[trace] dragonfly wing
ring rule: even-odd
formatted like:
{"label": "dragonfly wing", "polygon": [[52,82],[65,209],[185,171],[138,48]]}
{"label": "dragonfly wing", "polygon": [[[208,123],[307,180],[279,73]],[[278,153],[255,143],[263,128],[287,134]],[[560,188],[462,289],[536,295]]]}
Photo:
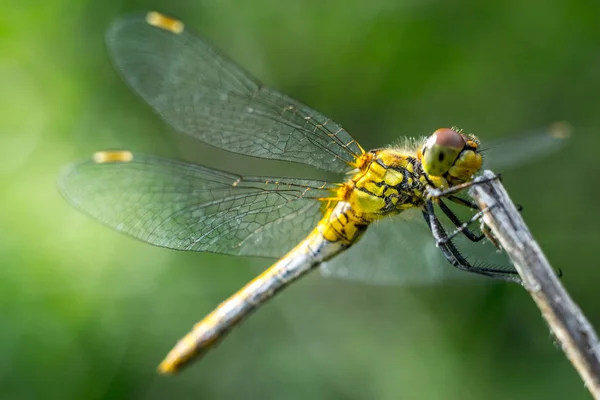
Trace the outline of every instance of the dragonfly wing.
{"label": "dragonfly wing", "polygon": [[303,163],[334,172],[345,172],[362,150],[356,141],[339,125],[325,116],[299,102],[263,85],[213,47],[208,41],[184,28],[183,23],[169,19],[157,13],[130,15],[117,20],[107,32],[107,43],[116,67],[130,86],[161,115],[164,120],[180,131],[213,146],[244,155]]}
{"label": "dragonfly wing", "polygon": [[567,144],[572,128],[568,123],[562,122],[557,122],[544,129],[509,138],[484,143],[484,168],[493,170],[499,172],[543,158],[559,150]]}
{"label": "dragonfly wing", "polygon": [[[329,261],[320,268],[323,276],[329,276],[377,285],[407,285],[411,286],[428,285],[454,280],[471,279],[476,275],[456,269],[450,264],[435,245],[435,241],[422,216],[420,209],[410,209],[399,215],[381,220],[371,225],[359,242],[344,253]],[[462,254],[472,263],[502,268],[508,270],[514,270],[504,253],[500,253],[489,243],[472,243],[461,235],[455,238],[453,242]],[[445,223],[448,232],[452,232],[452,227]]]}
{"label": "dragonfly wing", "polygon": [[441,253],[435,246],[433,238],[427,227],[423,218],[417,214],[421,212],[415,209],[406,211],[402,214],[378,221],[368,228],[366,232],[359,242],[342,254],[323,265],[321,271],[323,275],[353,280],[377,285],[416,284],[436,282],[442,280],[445,274],[456,272],[449,268],[443,268],[445,261]]}
{"label": "dragonfly wing", "polygon": [[65,168],[59,182],[60,190],[73,205],[105,224],[150,244],[180,250],[204,251],[236,255],[280,257],[301,240],[313,229],[322,215],[320,198],[330,196],[331,184],[314,180],[244,177],[188,163],[153,156],[122,152],[128,155],[126,162],[100,162],[88,159]]}

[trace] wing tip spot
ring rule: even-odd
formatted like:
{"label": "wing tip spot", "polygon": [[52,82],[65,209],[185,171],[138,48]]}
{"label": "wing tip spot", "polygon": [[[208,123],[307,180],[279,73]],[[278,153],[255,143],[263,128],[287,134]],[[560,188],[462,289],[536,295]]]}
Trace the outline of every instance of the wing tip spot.
{"label": "wing tip spot", "polygon": [[569,138],[572,134],[573,128],[571,124],[565,121],[558,121],[550,125],[549,129],[549,133],[551,137],[558,139],[564,139]]}
{"label": "wing tip spot", "polygon": [[184,30],[185,24],[180,21],[155,11],[150,11],[146,16],[146,21],[149,25],[154,26],[161,29],[169,31],[176,34],[181,34]]}
{"label": "wing tip spot", "polygon": [[119,151],[99,151],[94,153],[92,157],[93,162],[97,164],[111,163],[118,162],[131,162],[133,159],[133,153],[129,151],[125,150]]}

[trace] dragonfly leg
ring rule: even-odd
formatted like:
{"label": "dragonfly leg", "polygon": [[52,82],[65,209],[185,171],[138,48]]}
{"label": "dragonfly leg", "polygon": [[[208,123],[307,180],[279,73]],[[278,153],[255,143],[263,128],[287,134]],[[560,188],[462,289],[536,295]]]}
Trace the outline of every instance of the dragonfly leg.
{"label": "dragonfly leg", "polygon": [[452,241],[447,239],[447,235],[441,223],[435,214],[434,203],[429,199],[425,205],[425,209],[423,215],[429,227],[432,232],[438,246],[447,260],[455,267],[462,270],[503,280],[518,283],[522,283],[516,271],[511,271],[499,268],[474,266],[461,254]]}
{"label": "dragonfly leg", "polygon": [[485,236],[484,234],[478,235],[475,234],[467,227],[478,219],[480,218],[476,216],[479,212],[473,216],[470,220],[463,223],[449,207],[444,203],[442,199],[438,199],[437,203],[443,213],[447,216],[457,229],[448,237],[450,239],[460,233],[464,234],[468,239],[474,242],[478,242],[482,240]]}
{"label": "dragonfly leg", "polygon": [[[448,195],[450,196],[446,196],[447,199],[453,202],[475,210],[480,210],[480,208],[474,203],[468,200],[452,195]],[[523,212],[523,206],[519,204],[515,204],[515,206],[519,212]]]}
{"label": "dragonfly leg", "polygon": [[[480,210],[480,208],[474,203],[468,200],[452,195],[448,195],[450,196],[446,196],[447,199],[456,203],[472,209],[475,210]],[[517,211],[522,212],[523,210],[523,206],[519,204],[515,204]]]}
{"label": "dragonfly leg", "polygon": [[434,188],[429,190],[428,195],[430,198],[434,198],[447,197],[457,193],[476,184],[484,183],[496,180],[502,177],[497,173],[494,177],[488,178],[477,178],[471,181],[456,185],[444,190],[436,189]]}
{"label": "dragonfly leg", "polygon": [[450,196],[446,196],[447,199],[457,204],[470,208],[471,210],[475,210],[480,211],[480,207],[474,203],[468,200],[452,195],[448,195]]}
{"label": "dragonfly leg", "polygon": [[[445,237],[445,242],[451,241],[457,235],[462,232],[466,237],[475,242],[481,241],[485,236],[490,240],[495,247],[499,248],[499,244],[497,242],[493,237],[491,232],[487,226],[483,222],[481,227],[482,233],[480,236],[476,236],[473,240],[468,234],[467,236],[468,226],[476,221],[481,219],[485,212],[489,211],[494,205],[481,210],[475,214],[467,221],[459,225],[455,225],[456,229],[450,234]],[[470,233],[472,236],[473,234],[471,231]]]}

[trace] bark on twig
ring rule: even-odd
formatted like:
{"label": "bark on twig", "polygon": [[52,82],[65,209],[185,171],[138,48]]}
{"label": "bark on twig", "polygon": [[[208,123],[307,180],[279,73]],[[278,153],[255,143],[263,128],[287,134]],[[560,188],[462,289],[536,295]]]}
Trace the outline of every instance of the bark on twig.
{"label": "bark on twig", "polygon": [[[570,297],[528,229],[518,211],[498,179],[493,181],[472,185],[470,193],[482,209],[489,208],[488,212],[484,213],[483,220],[490,228],[514,264],[526,288],[532,296],[566,355],[582,378],[586,386],[595,399],[600,399],[600,345],[595,331],[580,309]],[[481,179],[493,178],[494,174],[490,171],[485,171]]]}

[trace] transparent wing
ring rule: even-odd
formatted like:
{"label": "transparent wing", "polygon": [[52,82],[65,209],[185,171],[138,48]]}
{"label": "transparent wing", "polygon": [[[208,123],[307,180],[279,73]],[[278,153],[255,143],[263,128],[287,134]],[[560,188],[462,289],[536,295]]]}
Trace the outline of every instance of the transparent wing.
{"label": "transparent wing", "polygon": [[571,134],[572,128],[567,122],[557,122],[543,129],[508,138],[495,141],[488,141],[481,144],[484,150],[484,168],[493,170],[499,172],[527,163],[540,159],[558,151],[566,145]]}
{"label": "transparent wing", "polygon": [[244,177],[179,161],[127,152],[132,158],[126,162],[96,162],[92,158],[67,167],[59,180],[60,190],[73,205],[107,225],[150,244],[180,250],[205,251],[236,255],[280,257],[301,240],[314,228],[322,215],[320,198],[331,196],[332,184],[314,180]]}
{"label": "transparent wing", "polygon": [[[345,252],[321,266],[322,275],[379,285],[429,285],[457,279],[477,279],[476,274],[461,271],[451,265],[443,256],[441,252],[435,245],[435,241],[422,216],[420,209],[410,209],[399,215],[381,220],[369,227],[363,238],[355,245]],[[506,270],[514,270],[504,253],[499,253],[496,248],[485,240],[481,243],[472,243],[462,236],[457,236],[453,241],[464,256],[472,263],[477,265],[500,266]],[[451,227],[447,226],[447,231],[452,231]]]}
{"label": "transparent wing", "polygon": [[178,130],[208,144],[233,152],[251,156],[304,163],[332,172],[345,172],[362,150],[356,141],[339,125],[325,116],[299,102],[263,85],[218,51],[203,38],[192,33],[181,23],[154,12],[129,16],[116,20],[107,33],[107,44],[117,68],[131,87],[158,112],[161,117]]}

